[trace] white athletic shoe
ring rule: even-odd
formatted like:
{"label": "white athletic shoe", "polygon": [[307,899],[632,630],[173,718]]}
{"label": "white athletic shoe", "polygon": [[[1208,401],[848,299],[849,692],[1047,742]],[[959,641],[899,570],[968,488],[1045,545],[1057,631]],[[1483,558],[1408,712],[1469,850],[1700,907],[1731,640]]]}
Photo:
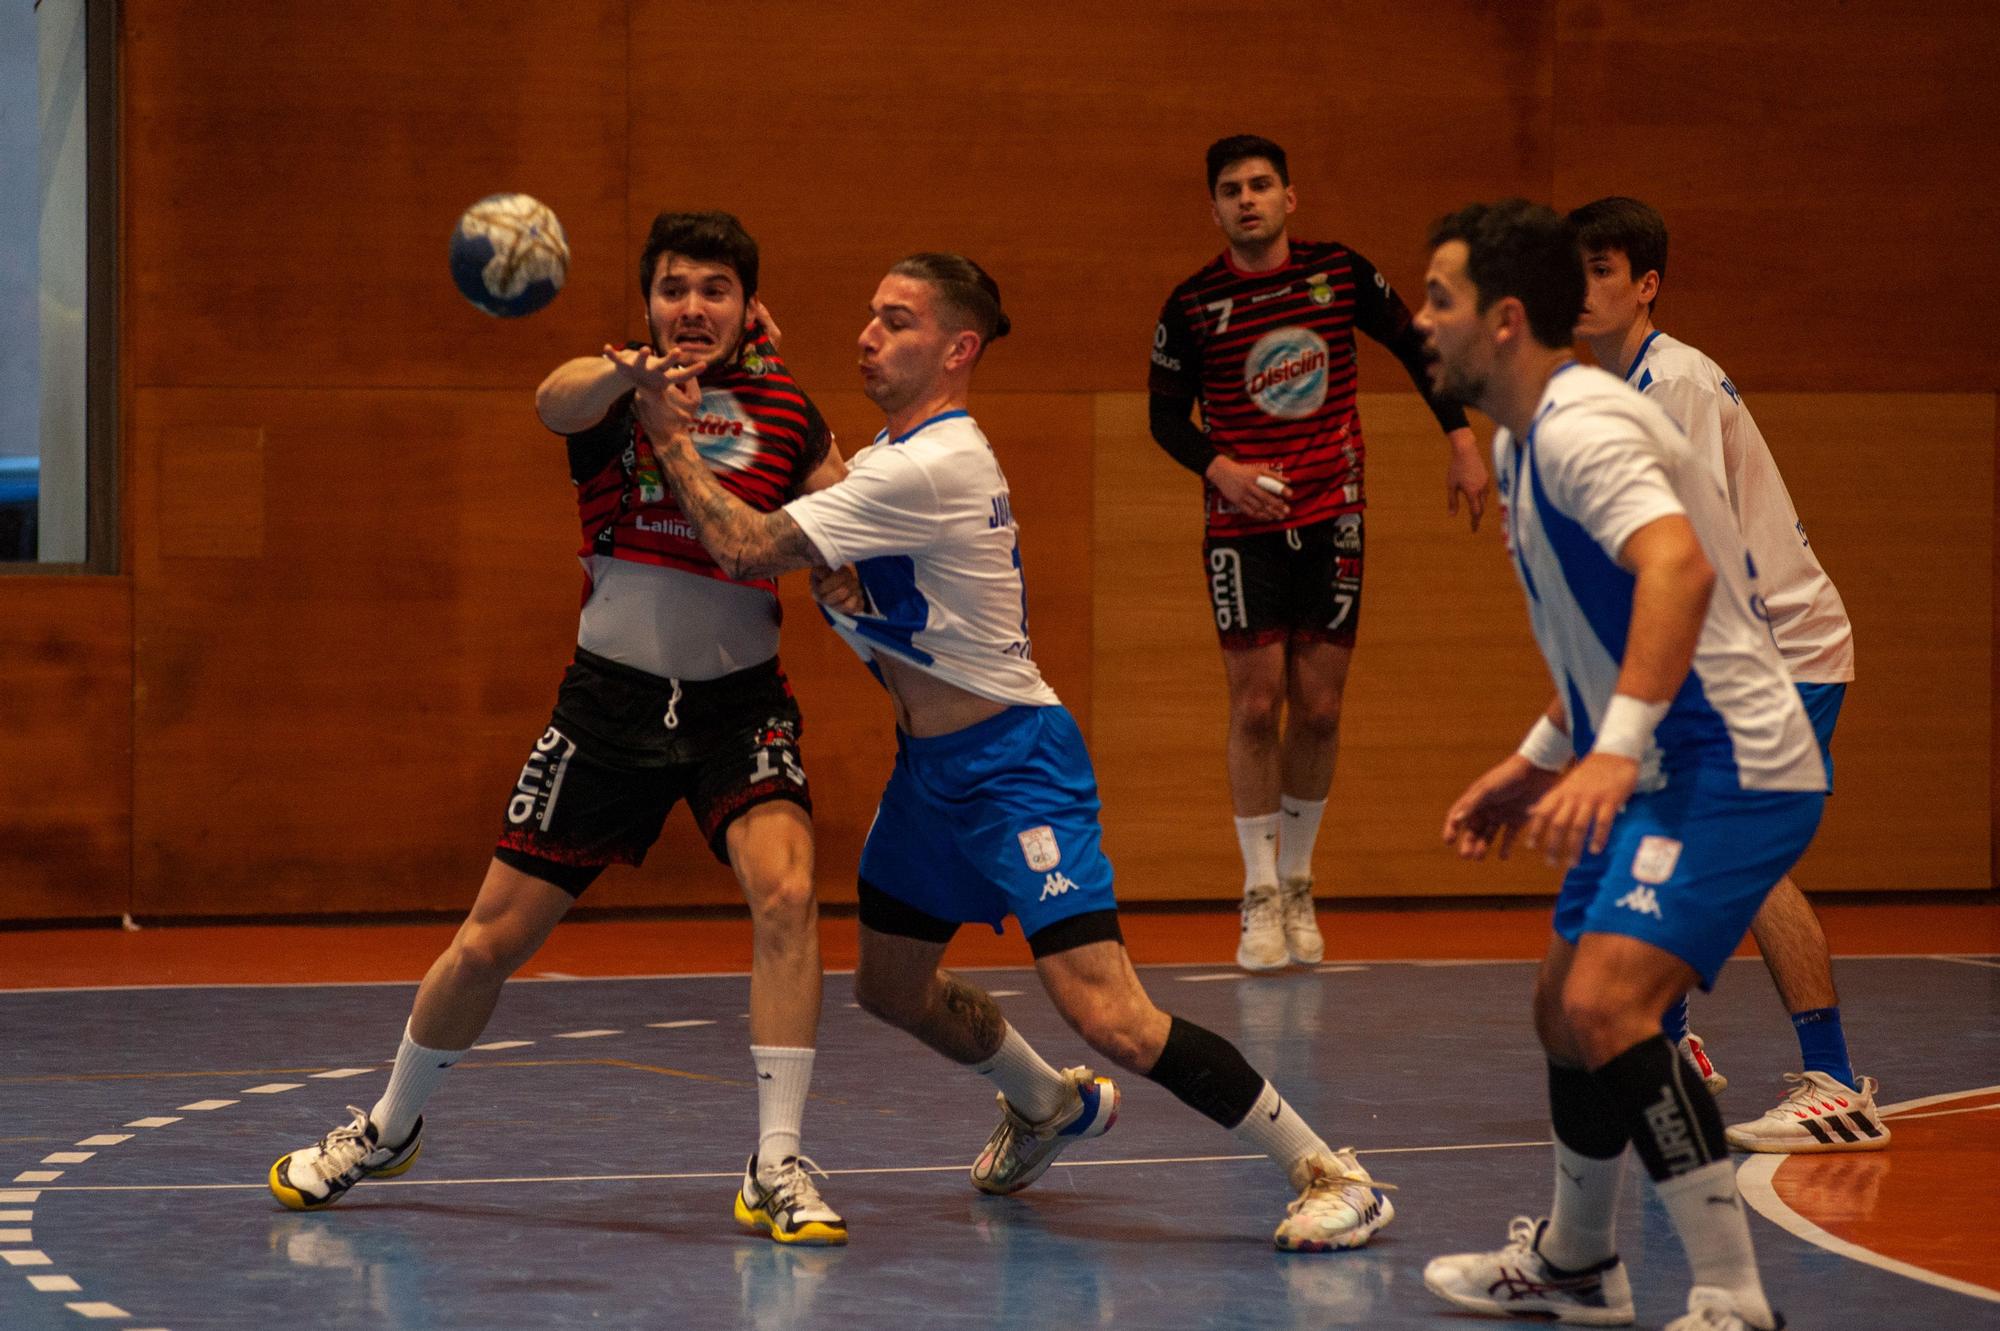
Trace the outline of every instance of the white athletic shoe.
{"label": "white athletic shoe", "polygon": [[269,1191],[287,1208],[300,1211],[321,1209],[335,1204],[353,1185],[368,1178],[396,1177],[413,1166],[420,1152],[423,1121],[420,1116],[407,1141],[391,1148],[380,1145],[378,1131],[366,1111],[350,1106],[352,1121],[329,1132],[315,1144],[289,1153],[277,1160],[267,1174]]}
{"label": "white athletic shoe", "polygon": [[1435,1295],[1462,1309],[1487,1315],[1532,1318],[1592,1326],[1620,1326],[1632,1324],[1635,1314],[1628,1273],[1616,1255],[1583,1271],[1565,1272],[1551,1266],[1539,1253],[1539,1242],[1549,1221],[1521,1216],[1510,1221],[1507,1245],[1499,1251],[1441,1256],[1427,1264],[1423,1282]]}
{"label": "white athletic shoe", "polygon": [[1304,1160],[1294,1171],[1293,1183],[1301,1190],[1273,1234],[1277,1249],[1294,1252],[1322,1252],[1359,1248],[1394,1218],[1394,1206],[1384,1193],[1393,1186],[1375,1182],[1350,1149]]}
{"label": "white athletic shoe", "polygon": [[1726,1128],[1728,1145],[1742,1151],[1772,1153],[1811,1153],[1882,1150],[1891,1143],[1891,1131],[1878,1112],[1874,1097],[1879,1084],[1871,1077],[1861,1076],[1859,1089],[1848,1088],[1826,1073],[1812,1071],[1785,1074],[1785,1079],[1796,1084],[1777,1105],[1757,1119]]}
{"label": "white athletic shoe", "polygon": [[1121,1096],[1111,1079],[1096,1076],[1086,1067],[1072,1067],[1061,1072],[1075,1097],[1065,1108],[1043,1123],[1031,1123],[1015,1111],[1003,1093],[997,1094],[1003,1117],[970,1169],[972,1182],[979,1190],[996,1195],[1012,1194],[1030,1185],[1048,1169],[1059,1154],[1073,1142],[1102,1135],[1115,1124]]}
{"label": "white athletic shoe", "polygon": [[1316,919],[1315,905],[1312,893],[1313,880],[1309,877],[1286,880],[1282,886],[1282,923],[1287,948],[1291,961],[1305,965],[1318,965],[1324,958],[1324,941]]}
{"label": "white athletic shoe", "polygon": [[1289,957],[1279,888],[1274,884],[1247,888],[1241,906],[1241,934],[1236,958],[1238,966],[1248,971],[1263,972],[1283,969],[1288,963]]}
{"label": "white athletic shoe", "polygon": [[1733,1296],[1726,1290],[1717,1287],[1696,1285],[1691,1289],[1688,1300],[1688,1314],[1668,1324],[1663,1331],[1782,1331],[1786,1324],[1782,1315],[1774,1312],[1774,1321],[1768,1325],[1751,1322],[1739,1312]]}
{"label": "white athletic shoe", "polygon": [[1683,1058],[1698,1071],[1711,1095],[1718,1094],[1728,1086],[1728,1080],[1716,1068],[1701,1037],[1690,1032],[1679,1041],[1679,1050]]}

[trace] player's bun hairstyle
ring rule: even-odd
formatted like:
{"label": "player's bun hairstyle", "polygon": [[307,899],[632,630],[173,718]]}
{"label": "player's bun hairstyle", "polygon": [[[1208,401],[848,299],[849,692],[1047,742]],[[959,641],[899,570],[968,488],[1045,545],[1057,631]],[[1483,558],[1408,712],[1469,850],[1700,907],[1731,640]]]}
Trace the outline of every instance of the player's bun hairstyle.
{"label": "player's bun hairstyle", "polygon": [[1266,137],[1245,134],[1226,137],[1215,142],[1206,151],[1207,190],[1212,198],[1220,174],[1235,162],[1255,158],[1263,158],[1270,161],[1283,185],[1290,186],[1288,166],[1285,149]]}
{"label": "player's bun hairstyle", "polygon": [[1002,308],[999,289],[993,278],[975,262],[961,255],[938,252],[923,252],[907,257],[892,268],[891,273],[925,282],[933,287],[942,303],[964,321],[965,326],[979,334],[983,350],[985,346],[1011,332],[1011,321]]}
{"label": "player's bun hairstyle", "polygon": [[727,265],[736,272],[747,300],[758,292],[759,254],[757,244],[734,215],[724,212],[662,212],[654,218],[639,264],[639,283],[642,296],[649,299],[657,260],[665,253],[693,260]]}
{"label": "player's bun hairstyle", "polygon": [[1534,338],[1547,348],[1569,348],[1585,300],[1585,274],[1574,228],[1550,207],[1516,198],[1490,204],[1471,204],[1437,221],[1430,230],[1429,243],[1432,249],[1455,240],[1468,247],[1467,273],[1477,292],[1477,309],[1483,313],[1497,300],[1510,297],[1521,300]]}
{"label": "player's bun hairstyle", "polygon": [[1668,232],[1662,215],[1648,204],[1627,196],[1608,196],[1576,208],[1567,217],[1576,230],[1583,254],[1616,250],[1626,255],[1634,281],[1641,278],[1649,271],[1657,273],[1663,283],[1667,272]]}

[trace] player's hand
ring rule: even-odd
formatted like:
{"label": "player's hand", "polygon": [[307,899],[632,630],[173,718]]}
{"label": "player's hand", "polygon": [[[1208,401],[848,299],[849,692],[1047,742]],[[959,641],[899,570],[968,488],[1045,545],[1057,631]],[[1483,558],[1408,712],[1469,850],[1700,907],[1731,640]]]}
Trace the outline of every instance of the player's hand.
{"label": "player's hand", "polygon": [[1466,502],[1471,530],[1477,532],[1484,511],[1490,480],[1490,475],[1475,436],[1468,427],[1449,432],[1451,455],[1447,475],[1447,505],[1450,516],[1458,515],[1461,495]]}
{"label": "player's hand", "polygon": [[616,373],[634,387],[659,389],[665,387],[672,372],[688,365],[685,357],[675,349],[662,357],[646,347],[631,348],[615,347],[607,344],[603,349],[602,355]]}
{"label": "player's hand", "polygon": [[1523,838],[1528,847],[1541,849],[1550,864],[1566,867],[1577,863],[1587,846],[1590,853],[1601,854],[1607,845],[1612,824],[1637,786],[1639,762],[1616,754],[1594,752],[1585,756],[1530,811]]}
{"label": "player's hand", "polygon": [[1464,859],[1483,860],[1489,848],[1497,849],[1498,858],[1507,859],[1514,840],[1530,809],[1560,781],[1560,774],[1536,767],[1517,753],[1511,754],[1473,782],[1450,807],[1443,826],[1443,840]]}
{"label": "player's hand", "polygon": [[650,440],[660,446],[678,435],[684,436],[699,416],[701,393],[696,376],[701,364],[685,362],[676,351],[663,359],[641,351],[655,363],[650,366],[638,367],[638,372],[647,376],[644,381],[635,379],[634,410],[640,425]]}
{"label": "player's hand", "polygon": [[856,570],[851,565],[836,569],[812,568],[810,572],[811,593],[816,600],[830,609],[849,615],[859,615],[867,609],[867,600]]}
{"label": "player's hand", "polygon": [[[1281,473],[1269,468],[1246,465],[1219,454],[1204,473],[1227,503],[1251,519],[1261,521],[1278,521],[1289,515],[1291,507],[1285,501],[1293,496]],[[1265,485],[1275,485],[1276,491],[1268,490]],[[1263,486],[1259,484],[1260,478],[1268,478]]]}
{"label": "player's hand", "polygon": [[761,328],[773,349],[779,349],[783,336],[782,331],[773,319],[768,309],[762,302],[760,298],[752,297],[750,303],[750,327]]}

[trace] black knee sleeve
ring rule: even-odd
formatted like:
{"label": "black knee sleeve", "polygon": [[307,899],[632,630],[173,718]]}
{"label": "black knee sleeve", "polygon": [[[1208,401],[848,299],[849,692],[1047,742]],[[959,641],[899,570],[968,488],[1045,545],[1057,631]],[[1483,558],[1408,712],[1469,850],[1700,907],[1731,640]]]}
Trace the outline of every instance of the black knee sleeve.
{"label": "black knee sleeve", "polygon": [[1609,1098],[1595,1076],[1585,1069],[1548,1063],[1548,1081],[1551,1121],[1556,1139],[1571,1150],[1594,1159],[1612,1159],[1621,1154],[1630,1140],[1629,1128],[1617,1104]]}
{"label": "black knee sleeve", "polygon": [[1652,1036],[1618,1055],[1591,1075],[1616,1109],[1651,1177],[1658,1181],[1686,1174],[1728,1156],[1721,1116],[1711,1093],[1664,1036]]}
{"label": "black knee sleeve", "polygon": [[1174,1016],[1162,1054],[1146,1075],[1192,1108],[1226,1128],[1233,1129],[1245,1119],[1261,1093],[1265,1080],[1229,1041],[1204,1028]]}

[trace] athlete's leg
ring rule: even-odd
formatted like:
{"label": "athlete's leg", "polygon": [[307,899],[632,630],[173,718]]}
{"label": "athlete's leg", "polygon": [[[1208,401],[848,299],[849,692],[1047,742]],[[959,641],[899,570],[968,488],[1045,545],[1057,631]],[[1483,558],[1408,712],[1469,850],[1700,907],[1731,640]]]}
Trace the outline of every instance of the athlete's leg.
{"label": "athlete's leg", "polygon": [[859,950],[854,980],[856,1000],[868,1013],[906,1032],[949,1059],[974,1066],[991,1058],[999,1051],[1008,1027],[997,1003],[981,989],[938,967],[947,943],[879,931],[864,924],[859,927]]}
{"label": "athlete's leg", "polygon": [[1393,1217],[1393,1209],[1349,1152],[1334,1153],[1228,1039],[1159,1009],[1143,988],[1121,941],[1100,940],[1037,955],[1037,969],[1055,1006],[1084,1040],[1105,1057],[1162,1085],[1185,1103],[1273,1159],[1302,1196],[1274,1236],[1281,1247],[1308,1251],[1359,1246]]}
{"label": "athlete's leg", "polygon": [[418,1044],[435,1049],[463,1050],[476,1040],[486,1027],[505,981],[532,957],[576,900],[568,892],[496,859],[490,863],[475,903],[451,944],[433,963],[419,989],[409,1022],[410,1034]]}
{"label": "athlete's leg", "polygon": [[1223,645],[1223,658],[1229,696],[1227,765],[1238,840],[1244,866],[1242,928],[1237,960],[1247,970],[1275,970],[1287,964],[1277,861],[1280,848],[1282,740],[1286,681],[1286,643],[1276,641],[1257,645]]}
{"label": "athlete's leg", "polygon": [[1302,964],[1318,964],[1324,957],[1324,941],[1317,924],[1314,891],[1313,853],[1337,759],[1343,694],[1353,653],[1353,643],[1295,639],[1289,645],[1287,660],[1287,715],[1282,754],[1282,790],[1278,864],[1284,929],[1290,958]]}
{"label": "athlete's leg", "polygon": [[[1832,972],[1829,946],[1815,911],[1789,875],[1773,889],[1752,924],[1752,933],[1788,1013],[1794,1017],[1807,1070],[1825,1071],[1847,1086],[1855,1084],[1839,1019],[1838,996]],[[1810,1020],[1800,1025],[1802,1015]]]}
{"label": "athlete's leg", "polygon": [[1580,937],[1561,990],[1559,1042],[1580,1053],[1603,1098],[1615,1107],[1684,1245],[1695,1284],[1728,1290],[1746,1319],[1765,1327],[1775,1320],[1765,1297],[1718,1110],[1711,1094],[1661,1032],[1660,1014],[1675,996],[1698,984],[1702,977],[1684,960],[1645,940],[1622,934],[1592,932]]}

